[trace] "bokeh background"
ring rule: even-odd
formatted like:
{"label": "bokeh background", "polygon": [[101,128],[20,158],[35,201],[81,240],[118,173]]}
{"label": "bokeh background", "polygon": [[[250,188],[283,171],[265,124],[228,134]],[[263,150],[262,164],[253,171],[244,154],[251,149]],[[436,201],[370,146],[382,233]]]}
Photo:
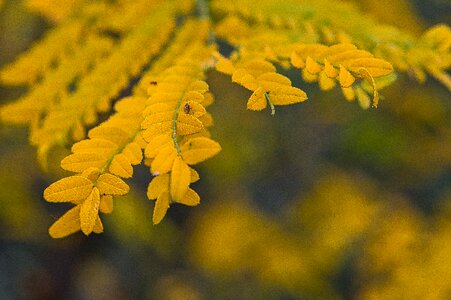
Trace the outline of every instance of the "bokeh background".
{"label": "bokeh background", "polygon": [[[203,202],[196,208],[173,205],[163,223],[153,227],[151,220],[153,205],[145,196],[146,183],[151,179],[147,169],[138,167],[130,195],[115,200],[113,214],[103,217],[106,233],[86,237],[79,233],[63,240],[52,240],[47,233],[48,228],[67,207],[46,203],[42,197],[42,189],[62,175],[58,167],[59,159],[68,153],[67,149],[55,149],[49,169],[46,173],[37,166],[35,149],[28,145],[26,129],[0,125],[0,299],[394,299],[451,299],[451,93],[431,79],[423,86],[404,76],[382,92],[385,97],[378,108],[362,111],[356,103],[347,103],[338,91],[324,93],[314,86],[300,82],[296,73],[289,74],[295,83],[309,93],[309,100],[299,105],[280,108],[275,116],[246,111],[245,102],[249,93],[213,71],[209,76],[209,83],[216,96],[216,103],[211,109],[215,119],[212,135],[222,144],[223,152],[200,167],[201,181],[196,185]],[[451,3],[447,0],[381,1],[361,0],[356,2],[367,14],[417,35],[427,27],[442,22],[451,24]],[[53,25],[24,8],[21,1],[4,0],[0,2],[0,65],[10,62]],[[0,105],[17,98],[24,90],[1,87]]]}

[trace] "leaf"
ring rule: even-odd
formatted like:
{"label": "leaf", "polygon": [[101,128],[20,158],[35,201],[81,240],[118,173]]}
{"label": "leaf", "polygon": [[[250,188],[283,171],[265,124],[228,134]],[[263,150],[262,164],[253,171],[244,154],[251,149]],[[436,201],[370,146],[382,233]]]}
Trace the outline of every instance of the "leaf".
{"label": "leaf", "polygon": [[322,56],[326,58],[328,57],[335,56],[341,54],[345,52],[354,51],[352,50],[357,50],[357,48],[355,45],[347,43],[339,43],[341,44],[336,44],[329,47],[322,53]]}
{"label": "leaf", "polygon": [[183,159],[187,164],[192,165],[199,163],[208,159],[220,152],[221,146],[216,142],[208,138],[204,137],[199,137],[195,138],[192,138],[181,147],[182,155]]}
{"label": "leaf", "polygon": [[270,97],[271,101],[274,105],[288,105],[301,102],[307,100],[307,96],[305,92],[297,88],[289,86],[283,86],[271,91]]}
{"label": "leaf", "polygon": [[169,189],[169,174],[162,174],[164,175],[159,175],[153,178],[148,187],[147,191],[147,195],[148,199],[152,200],[157,199],[160,194],[164,191],[168,191]]}
{"label": "leaf", "polygon": [[153,136],[153,137],[149,142],[145,149],[145,156],[149,158],[153,158],[160,152],[162,148],[172,145],[173,145],[172,137],[168,134],[165,134],[161,135]]}
{"label": "leaf", "polygon": [[255,77],[248,73],[248,71],[244,69],[238,69],[233,73],[232,78],[232,82],[238,83],[239,84],[252,91],[256,90],[259,86],[259,84]]}
{"label": "leaf", "polygon": [[74,233],[80,230],[80,205],[77,205],[68,211],[54,223],[49,229],[49,233],[52,238],[62,238]]}
{"label": "leaf", "polygon": [[338,72],[335,68],[335,67],[331,65],[329,61],[326,59],[324,59],[324,71],[328,78],[333,78],[337,77],[339,73]]}
{"label": "leaf", "polygon": [[169,207],[169,191],[165,191],[159,195],[155,204],[153,215],[153,222],[155,225],[160,223],[166,214],[167,211]]}
{"label": "leaf", "polygon": [[207,93],[203,94],[204,95],[204,99],[202,103],[202,104],[204,107],[208,107],[210,105],[214,103],[214,97],[212,93],[210,92],[205,92]]}
{"label": "leaf", "polygon": [[176,103],[175,103],[160,102],[149,105],[148,108],[147,106],[143,113],[143,116],[146,117],[152,114],[165,113],[170,113],[175,109],[176,105]]}
{"label": "leaf", "polygon": [[222,57],[219,57],[217,62],[216,63],[215,67],[217,71],[226,74],[231,75],[235,72],[235,68],[230,60],[225,58],[221,56]]}
{"label": "leaf", "polygon": [[61,167],[67,171],[78,172],[82,172],[87,169],[92,167],[100,169],[105,163],[109,156],[103,154],[95,153],[75,153],[77,154],[72,154],[64,158],[61,162]]}
{"label": "leaf", "polygon": [[344,67],[341,65],[340,64],[339,79],[340,85],[345,88],[347,88],[351,86],[355,81],[355,77]]}
{"label": "leaf", "polygon": [[355,98],[355,92],[353,88],[351,87],[347,88],[343,88],[343,86],[341,89],[344,96],[346,100],[351,101],[353,101]]}
{"label": "leaf", "polygon": [[300,55],[299,55],[294,51],[293,51],[290,58],[290,61],[293,66],[294,67],[300,69],[304,69],[306,65],[305,61],[304,61]]}
{"label": "leaf", "polygon": [[203,94],[209,90],[209,86],[208,85],[205,81],[201,80],[197,80],[193,82],[188,86],[188,90],[191,91],[195,91],[200,93]]}
{"label": "leaf", "polygon": [[260,87],[256,90],[255,90],[248,100],[247,105],[247,109],[255,111],[260,111],[266,108],[267,106],[267,101],[264,95],[266,93],[265,92],[262,87]]}
{"label": "leaf", "polygon": [[318,74],[320,71],[321,73],[322,68],[318,63],[309,56],[306,59],[306,67],[305,67],[308,72],[312,74]]}
{"label": "leaf", "polygon": [[196,133],[202,130],[203,126],[202,122],[200,122],[195,116],[185,114],[181,112],[178,115],[176,130],[177,134],[180,135],[188,135]]}
{"label": "leaf", "polygon": [[95,139],[89,139],[83,140],[74,144],[71,149],[73,153],[100,153],[98,152],[104,153],[107,155],[114,152],[118,147],[118,145],[108,140],[97,138],[93,138]]}
{"label": "leaf", "polygon": [[247,72],[255,78],[256,78],[262,74],[267,73],[276,72],[276,69],[273,64],[267,61],[259,59],[255,59],[250,61],[246,61],[243,67]]}
{"label": "leaf", "polygon": [[176,151],[173,145],[172,145],[165,147],[159,151],[159,152],[156,156],[151,165],[151,169],[152,173],[156,175],[159,174],[163,174],[167,173],[171,170],[173,163],[174,160],[177,155]]}
{"label": "leaf", "polygon": [[363,50],[359,50],[355,49],[356,50],[352,50],[346,51],[332,55],[326,57],[331,64],[336,65],[343,64],[344,66],[346,61],[352,61],[361,58],[370,58],[374,56],[372,54],[368,52]]}
{"label": "leaf", "polygon": [[359,73],[362,68],[364,68],[374,77],[378,77],[387,75],[393,72],[393,66],[385,60],[374,58],[361,58],[359,59],[354,59],[346,64],[346,68],[355,73]]}
{"label": "leaf", "polygon": [[99,234],[103,232],[104,230],[104,228],[100,218],[100,216],[97,216],[95,223],[95,224],[92,231],[95,233]]}
{"label": "leaf", "polygon": [[90,180],[82,176],[71,176],[62,179],[52,184],[44,190],[44,198],[49,202],[68,202],[79,203],[88,197],[92,190],[93,184]]}
{"label": "leaf", "polygon": [[356,91],[356,95],[360,106],[362,109],[368,109],[370,105],[370,98],[362,88],[358,87],[357,87],[355,91]]}
{"label": "leaf", "polygon": [[97,168],[91,167],[83,171],[80,175],[88,179],[93,182],[96,181],[100,174],[100,170]]}
{"label": "leaf", "polygon": [[121,179],[116,176],[106,173],[105,174],[101,174],[98,179],[96,185],[102,195],[123,195],[129,192],[129,186]]}
{"label": "leaf", "polygon": [[198,194],[193,190],[192,189],[188,189],[186,193],[184,194],[183,198],[177,201],[176,199],[175,202],[189,206],[195,206],[199,204],[200,202],[200,198]]}
{"label": "leaf", "polygon": [[191,172],[190,178],[190,182],[193,183],[198,181],[199,179],[200,181],[200,177],[197,171],[192,168],[190,168],[190,174]]}
{"label": "leaf", "polygon": [[91,193],[81,205],[80,210],[80,224],[81,230],[85,235],[89,235],[92,232],[98,217],[98,213],[100,202],[100,198],[99,189],[94,187]]}
{"label": "leaf", "polygon": [[291,86],[291,81],[286,77],[278,73],[267,73],[260,75],[257,79],[258,83],[263,87],[266,92],[271,91],[280,87],[281,86]]}
{"label": "leaf", "polygon": [[122,152],[123,155],[125,155],[131,164],[134,165],[140,164],[143,158],[142,151],[141,147],[136,142],[132,142],[126,146]]}
{"label": "leaf", "polygon": [[191,179],[191,173],[190,169],[180,156],[177,156],[174,161],[172,168],[171,175],[171,183],[170,185],[171,197],[174,201],[181,200],[188,189]]}
{"label": "leaf", "polygon": [[95,138],[108,140],[112,142],[117,145],[121,145],[125,143],[126,143],[129,138],[129,134],[122,129],[117,127],[100,126],[94,128],[89,131],[88,135],[90,139],[94,139]]}
{"label": "leaf", "polygon": [[173,122],[172,120],[174,115],[172,111],[169,112],[159,113],[148,115],[142,123],[141,126],[145,130],[144,137],[153,135],[166,133],[171,131]]}
{"label": "leaf", "polygon": [[132,177],[133,173],[133,169],[131,164],[129,160],[124,154],[120,153],[120,154],[114,156],[114,157],[110,164],[109,168],[109,172],[120,177],[127,178],[128,178]]}
{"label": "leaf", "polygon": [[187,102],[188,101],[194,101],[200,103],[202,103],[204,99],[204,95],[197,91],[189,91],[185,93],[183,97],[183,101]]}
{"label": "leaf", "polygon": [[109,195],[102,195],[100,199],[99,211],[106,214],[110,214],[113,210],[113,196]]}
{"label": "leaf", "polygon": [[336,81],[326,75],[325,71],[324,71],[319,74],[319,79],[318,81],[320,89],[326,91],[333,89],[336,85]]}

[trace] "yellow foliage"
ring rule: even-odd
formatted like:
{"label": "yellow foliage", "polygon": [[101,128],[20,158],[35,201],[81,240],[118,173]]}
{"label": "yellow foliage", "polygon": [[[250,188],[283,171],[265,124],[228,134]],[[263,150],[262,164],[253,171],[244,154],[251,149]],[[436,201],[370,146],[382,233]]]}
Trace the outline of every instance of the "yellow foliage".
{"label": "yellow foliage", "polygon": [[61,1],[53,0],[43,0],[45,1],[37,0],[26,0],[26,5],[29,9],[38,13],[55,22],[61,22],[72,14],[74,10],[86,1],[80,0],[65,0]]}
{"label": "yellow foliage", "polygon": [[[207,109],[215,100],[206,82],[208,71],[214,69],[230,76],[232,81],[251,91],[246,105],[249,110],[259,111],[269,107],[271,114],[275,114],[276,106],[300,103],[309,98],[304,91],[294,86],[284,72],[289,69],[299,69],[304,82],[318,82],[320,89],[327,92],[338,85],[347,101],[357,100],[362,108],[377,107],[380,89],[396,80],[396,72],[406,72],[421,82],[431,75],[451,91],[451,80],[448,73],[451,63],[451,31],[448,25],[436,25],[417,39],[393,27],[384,26],[361,14],[353,5],[339,1],[316,0],[260,1],[206,1],[145,0],[123,1],[48,0],[44,1],[26,0],[24,5],[58,24],[26,52],[0,70],[0,83],[7,85],[26,85],[29,89],[18,99],[0,107],[0,119],[6,123],[27,125],[30,130],[30,143],[37,147],[39,161],[45,167],[48,153],[52,147],[73,144],[71,153],[60,162],[63,169],[75,173],[52,184],[43,193],[48,202],[71,202],[74,206],[51,227],[50,234],[55,237],[62,237],[80,230],[85,234],[104,231],[98,213],[112,213],[114,196],[127,194],[129,187],[122,179],[133,177],[133,166],[143,163],[148,166],[153,177],[148,187],[147,197],[155,202],[153,222],[160,223],[172,203],[194,206],[200,203],[200,197],[190,186],[200,177],[192,167],[220,153],[221,146],[211,138],[209,129],[215,121]],[[223,42],[233,47],[230,55],[218,52]],[[350,198],[358,206],[371,207],[357,195]],[[106,121],[99,123],[99,114],[110,112],[114,102],[114,110]],[[358,232],[367,225],[355,224]],[[86,128],[90,128],[86,138]]]}

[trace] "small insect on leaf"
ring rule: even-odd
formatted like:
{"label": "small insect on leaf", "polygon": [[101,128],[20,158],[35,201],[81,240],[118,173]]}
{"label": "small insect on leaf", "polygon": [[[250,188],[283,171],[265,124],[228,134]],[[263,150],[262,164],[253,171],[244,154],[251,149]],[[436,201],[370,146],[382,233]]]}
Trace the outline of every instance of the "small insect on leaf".
{"label": "small insect on leaf", "polygon": [[157,81],[151,81],[150,84],[154,86],[158,85]]}
{"label": "small insect on leaf", "polygon": [[189,104],[187,102],[184,106],[184,110],[185,114],[189,114],[191,110],[191,108]]}

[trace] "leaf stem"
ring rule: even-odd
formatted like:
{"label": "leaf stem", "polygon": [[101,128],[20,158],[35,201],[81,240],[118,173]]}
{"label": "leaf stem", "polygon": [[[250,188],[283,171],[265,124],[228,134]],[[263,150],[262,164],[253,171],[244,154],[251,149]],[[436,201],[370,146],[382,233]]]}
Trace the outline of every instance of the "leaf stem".
{"label": "leaf stem", "polygon": [[177,138],[177,121],[180,109],[183,99],[183,97],[185,93],[183,93],[183,94],[178,101],[176,108],[174,111],[172,126],[172,139],[178,156],[180,156],[182,155],[181,151]]}
{"label": "leaf stem", "polygon": [[270,106],[271,111],[271,115],[274,116],[276,111],[275,112],[275,107],[273,103],[271,101],[270,96],[268,92],[265,92],[264,94],[269,106]]}

